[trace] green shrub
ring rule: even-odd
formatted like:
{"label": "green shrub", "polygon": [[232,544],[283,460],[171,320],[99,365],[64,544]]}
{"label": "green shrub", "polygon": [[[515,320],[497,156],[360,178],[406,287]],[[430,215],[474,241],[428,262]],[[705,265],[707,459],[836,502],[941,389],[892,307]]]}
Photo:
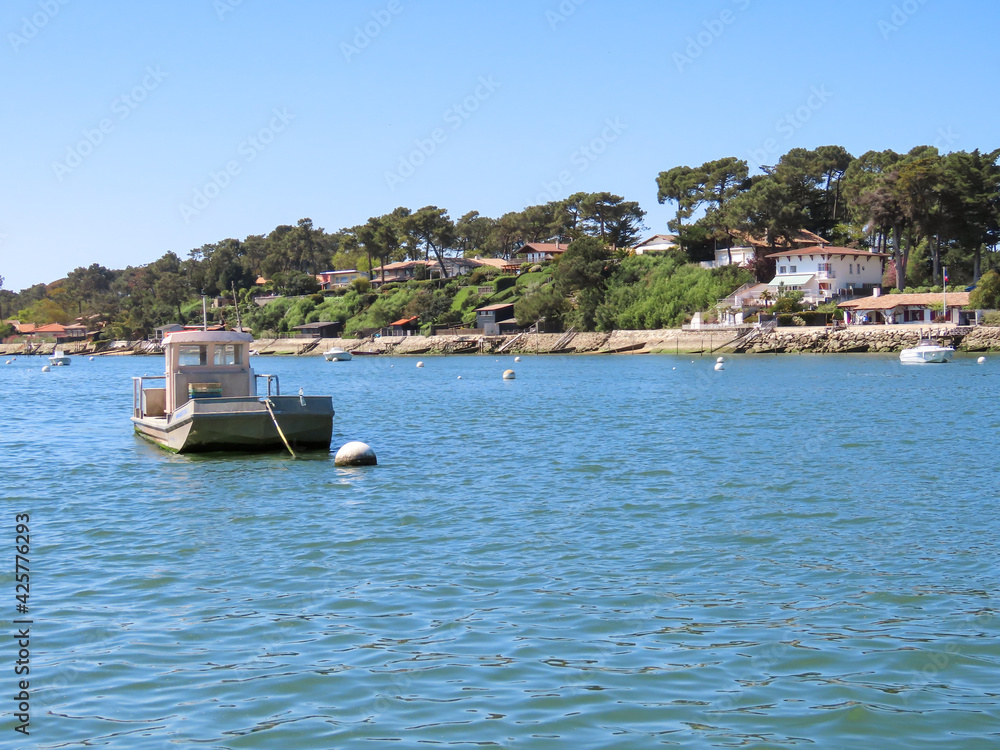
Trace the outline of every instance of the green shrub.
{"label": "green shrub", "polygon": [[981,325],[995,327],[1000,327],[1000,311],[991,311],[983,315],[981,319]]}

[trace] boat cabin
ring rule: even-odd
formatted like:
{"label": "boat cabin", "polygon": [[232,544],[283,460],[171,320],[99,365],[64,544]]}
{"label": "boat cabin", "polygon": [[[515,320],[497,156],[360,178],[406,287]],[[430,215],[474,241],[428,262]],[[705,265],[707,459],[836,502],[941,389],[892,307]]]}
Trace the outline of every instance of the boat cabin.
{"label": "boat cabin", "polygon": [[165,388],[143,388],[143,413],[149,416],[158,416],[172,413],[192,398],[238,397],[256,396],[255,375],[249,364],[249,351],[253,338],[251,334],[231,331],[208,332],[204,331],[180,331],[167,334],[163,344],[166,363]]}

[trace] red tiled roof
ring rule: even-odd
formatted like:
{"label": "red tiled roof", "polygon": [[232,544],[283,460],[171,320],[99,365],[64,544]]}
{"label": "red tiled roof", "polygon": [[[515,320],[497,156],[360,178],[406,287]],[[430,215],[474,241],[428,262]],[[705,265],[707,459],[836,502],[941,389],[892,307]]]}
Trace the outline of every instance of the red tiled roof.
{"label": "red tiled roof", "polygon": [[414,322],[418,320],[419,316],[413,316],[413,317],[401,319],[396,321],[389,324],[391,326],[402,326]]}
{"label": "red tiled roof", "polygon": [[950,292],[946,294],[940,293],[888,294],[841,302],[838,307],[846,309],[875,310],[882,310],[891,309],[898,306],[929,306],[942,303],[946,295],[948,307],[963,307],[969,304],[970,292]]}
{"label": "red tiled roof", "polygon": [[66,327],[57,323],[52,323],[41,326],[34,327],[34,333],[65,333]]}

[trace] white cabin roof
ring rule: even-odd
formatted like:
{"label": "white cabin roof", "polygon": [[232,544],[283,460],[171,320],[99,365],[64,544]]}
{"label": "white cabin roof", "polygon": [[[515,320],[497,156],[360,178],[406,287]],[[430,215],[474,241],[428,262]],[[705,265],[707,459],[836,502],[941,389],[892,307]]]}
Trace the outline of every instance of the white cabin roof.
{"label": "white cabin roof", "polygon": [[233,331],[176,331],[168,334],[164,340],[164,345],[180,344],[235,343],[249,343],[253,341],[252,334]]}

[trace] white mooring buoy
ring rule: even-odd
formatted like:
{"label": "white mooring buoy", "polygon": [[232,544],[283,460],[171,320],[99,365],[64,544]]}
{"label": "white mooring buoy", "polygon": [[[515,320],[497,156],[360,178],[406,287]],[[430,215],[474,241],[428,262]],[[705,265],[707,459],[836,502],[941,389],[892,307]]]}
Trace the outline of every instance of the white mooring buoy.
{"label": "white mooring buoy", "polygon": [[986,357],[984,356],[980,356],[977,360],[978,365],[979,364],[985,364],[986,362]]}
{"label": "white mooring buoy", "polygon": [[515,373],[513,369],[509,369],[504,371],[503,376],[502,376],[504,380],[511,380],[515,379]]}
{"label": "white mooring buoy", "polygon": [[50,367],[47,365],[46,365],[41,368],[42,373],[43,372],[50,372]]}
{"label": "white mooring buoy", "polygon": [[514,359],[515,363],[520,362],[521,360],[520,356],[516,356]]}
{"label": "white mooring buoy", "polygon": [[363,442],[357,441],[351,441],[340,448],[335,455],[335,466],[370,466],[377,465],[376,455],[370,446]]}
{"label": "white mooring buoy", "polygon": [[725,361],[724,357],[721,356],[717,358],[716,362],[719,363],[724,363]]}
{"label": "white mooring buoy", "polygon": [[422,361],[418,361],[420,362],[417,362],[416,367],[421,368],[425,367],[424,366],[424,364]]}
{"label": "white mooring buoy", "polygon": [[720,371],[724,370],[724,363],[720,362],[717,362],[714,366],[715,371]]}

